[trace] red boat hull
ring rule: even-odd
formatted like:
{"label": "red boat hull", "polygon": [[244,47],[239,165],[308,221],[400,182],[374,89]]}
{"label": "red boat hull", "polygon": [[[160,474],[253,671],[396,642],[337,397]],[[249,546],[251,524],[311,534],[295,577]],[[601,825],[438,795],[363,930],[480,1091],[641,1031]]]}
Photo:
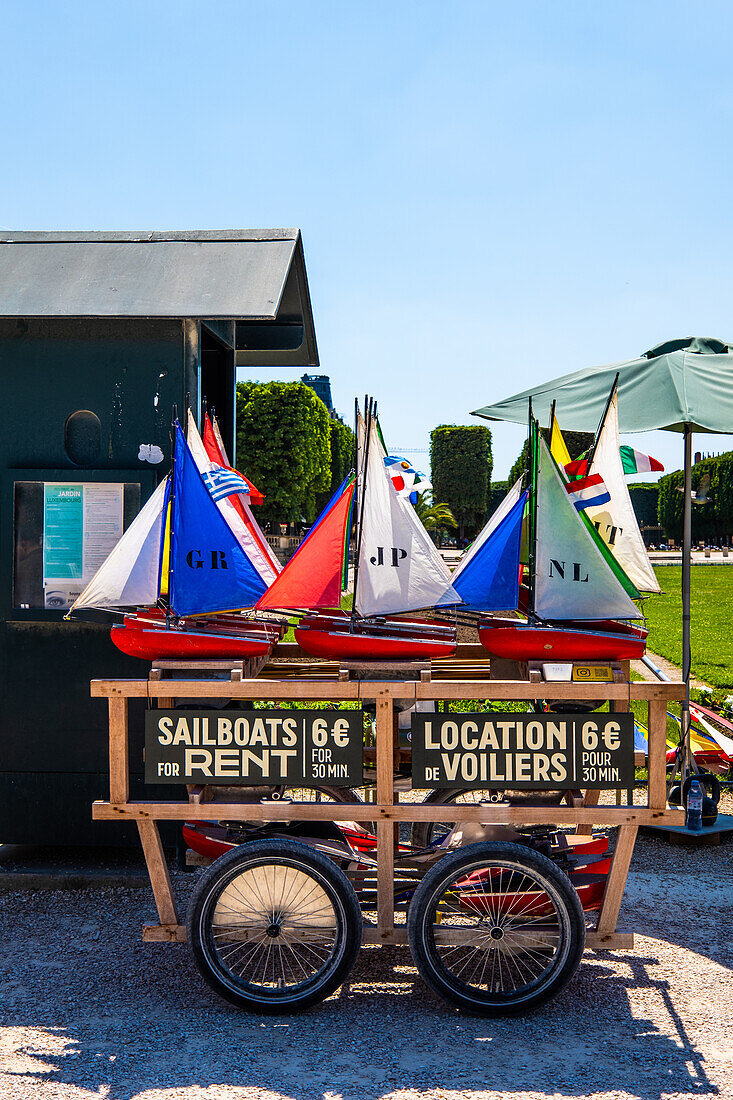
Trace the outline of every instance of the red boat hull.
{"label": "red boat hull", "polygon": [[[602,903],[611,857],[605,855],[608,848],[608,838],[590,838],[586,841],[572,837],[570,848],[578,866],[568,874],[585,912],[598,909]],[[183,839],[190,849],[210,859],[215,859],[238,845],[238,841],[227,836],[225,827],[213,822],[186,822],[183,826]],[[483,892],[481,882],[486,874],[475,872],[462,881],[459,903],[466,911],[481,915],[485,912],[494,911],[496,900]],[[551,912],[552,908],[546,894],[506,893],[501,904],[501,913],[519,912],[540,917]],[[374,856],[377,839],[363,828],[351,823],[338,823],[342,833],[355,852]],[[412,849],[407,845],[399,845],[395,855],[409,859]]]}
{"label": "red boat hull", "polygon": [[628,628],[618,632],[594,628],[589,624],[580,628],[575,624],[559,626],[530,625],[519,620],[497,619],[480,622],[478,628],[480,643],[494,656],[518,661],[535,660],[551,660],[558,661],[639,659],[644,655],[646,644],[646,632],[640,628]]}
{"label": "red boat hull", "polygon": [[303,619],[295,630],[295,639],[302,650],[310,655],[328,659],[395,660],[416,660],[452,656],[456,649],[455,632],[450,624],[423,620],[386,620],[382,623],[359,625],[352,631],[350,619],[346,616],[333,615],[329,616],[312,616]]}
{"label": "red boat hull", "polygon": [[112,627],[111,638],[116,647],[129,656],[150,660],[165,658],[186,659],[245,658],[268,654],[278,637],[253,632],[252,635],[219,635],[203,632],[151,627],[147,629],[125,625]]}

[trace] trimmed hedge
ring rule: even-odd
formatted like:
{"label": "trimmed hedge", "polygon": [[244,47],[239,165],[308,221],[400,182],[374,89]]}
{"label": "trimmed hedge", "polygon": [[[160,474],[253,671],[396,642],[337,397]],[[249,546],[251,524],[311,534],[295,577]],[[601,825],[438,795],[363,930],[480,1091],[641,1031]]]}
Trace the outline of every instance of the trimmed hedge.
{"label": "trimmed hedge", "polygon": [[484,524],[489,508],[491,476],[493,465],[490,429],[481,425],[469,426],[441,425],[432,430],[430,451],[433,500],[449,506],[459,526],[460,537],[473,537]]}
{"label": "trimmed hedge", "polygon": [[[706,472],[710,475],[709,503],[698,506],[692,505],[692,541],[719,541],[733,533],[733,452],[727,452],[716,457],[705,459],[692,467],[692,490],[697,489]],[[677,490],[684,486],[684,471],[678,470],[659,479],[658,521],[668,536],[679,542],[682,538],[683,512],[683,494]]]}

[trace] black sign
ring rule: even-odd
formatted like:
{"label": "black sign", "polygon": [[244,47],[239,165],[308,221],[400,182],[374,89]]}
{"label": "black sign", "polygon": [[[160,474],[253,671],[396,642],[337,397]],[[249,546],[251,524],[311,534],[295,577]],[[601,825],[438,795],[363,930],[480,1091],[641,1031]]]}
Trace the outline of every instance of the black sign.
{"label": "black sign", "polygon": [[251,711],[151,710],[146,712],[145,779],[147,783],[309,786],[313,785],[358,786],[363,782],[363,719],[361,710],[257,710]]}
{"label": "black sign", "polygon": [[479,788],[540,790],[581,788],[602,789],[628,788],[634,782],[634,737],[633,716],[627,713],[543,714],[520,714],[501,712],[443,714],[414,714],[411,721],[412,740],[413,786],[433,788]]}

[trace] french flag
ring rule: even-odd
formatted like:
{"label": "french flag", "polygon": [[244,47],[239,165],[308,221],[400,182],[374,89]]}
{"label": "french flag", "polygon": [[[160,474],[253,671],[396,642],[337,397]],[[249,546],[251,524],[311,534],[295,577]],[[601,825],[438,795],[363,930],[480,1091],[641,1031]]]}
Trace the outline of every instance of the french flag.
{"label": "french flag", "polygon": [[566,483],[565,488],[575,508],[579,511],[606,503],[611,500],[610,495],[600,474],[593,474],[586,477]]}

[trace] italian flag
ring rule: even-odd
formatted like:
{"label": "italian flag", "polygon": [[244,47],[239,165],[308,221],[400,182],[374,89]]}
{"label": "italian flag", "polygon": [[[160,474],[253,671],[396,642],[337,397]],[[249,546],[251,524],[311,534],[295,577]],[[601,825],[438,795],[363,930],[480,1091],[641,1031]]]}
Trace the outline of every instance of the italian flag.
{"label": "italian flag", "polygon": [[[653,457],[638,451],[627,445],[621,445],[620,450],[620,455],[625,476],[639,473],[664,471],[664,465]],[[586,477],[588,465],[587,461],[582,455],[580,458],[565,465],[565,470],[570,478]]]}
{"label": "italian flag", "polygon": [[627,476],[638,473],[664,471],[664,467],[662,463],[650,456],[638,451],[627,445],[620,446],[620,453],[624,472]]}

